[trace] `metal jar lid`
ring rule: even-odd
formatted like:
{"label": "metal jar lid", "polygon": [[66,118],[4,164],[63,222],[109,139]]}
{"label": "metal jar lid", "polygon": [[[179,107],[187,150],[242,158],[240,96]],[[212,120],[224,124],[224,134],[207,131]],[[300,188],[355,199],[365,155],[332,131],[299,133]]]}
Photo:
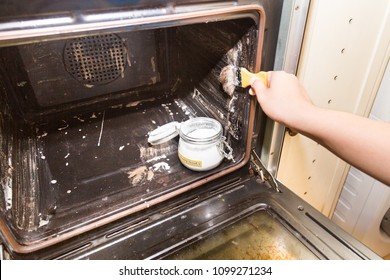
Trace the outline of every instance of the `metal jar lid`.
{"label": "metal jar lid", "polygon": [[[180,134],[180,137],[187,141],[191,143],[197,144],[201,144],[210,143],[220,139],[222,135],[223,130],[221,124],[216,120],[211,118],[203,117],[196,117],[198,118],[193,118],[181,123],[174,121],[161,126],[154,130],[149,133],[148,142],[152,145],[156,145],[161,144],[168,141],[172,139]],[[198,129],[206,129],[215,131],[210,135],[191,136],[191,132],[192,132]]]}

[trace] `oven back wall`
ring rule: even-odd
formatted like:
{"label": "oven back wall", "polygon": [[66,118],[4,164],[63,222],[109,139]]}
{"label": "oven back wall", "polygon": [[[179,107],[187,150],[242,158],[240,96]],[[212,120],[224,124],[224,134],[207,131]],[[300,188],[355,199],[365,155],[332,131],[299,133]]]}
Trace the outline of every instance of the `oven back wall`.
{"label": "oven back wall", "polygon": [[161,81],[160,74],[163,69],[159,68],[159,64],[164,58],[158,51],[159,45],[156,43],[158,32],[150,31],[113,34],[105,34],[58,41],[25,45],[18,47],[27,75],[27,79],[39,106],[44,107],[58,105],[63,103],[72,102],[114,92],[143,86],[156,84]]}

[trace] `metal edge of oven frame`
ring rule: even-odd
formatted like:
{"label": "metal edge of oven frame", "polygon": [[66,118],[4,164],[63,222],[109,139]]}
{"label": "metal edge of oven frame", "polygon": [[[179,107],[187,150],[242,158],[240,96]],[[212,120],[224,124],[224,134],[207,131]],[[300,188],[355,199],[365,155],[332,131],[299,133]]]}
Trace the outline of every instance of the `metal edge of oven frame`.
{"label": "metal edge of oven frame", "polygon": [[[77,11],[58,14],[55,16],[47,16],[42,18],[28,19],[20,19],[4,23],[0,23],[0,47],[7,46],[12,46],[21,44],[68,38],[73,37],[90,35],[102,31],[109,31],[114,32],[125,28],[126,30],[139,29],[159,28],[168,27],[175,25],[198,23],[200,19],[215,16],[224,16],[228,19],[232,19],[239,14],[241,18],[243,13],[247,12],[246,16],[251,17],[255,9],[262,9],[261,1],[255,2],[248,0],[240,0],[233,2],[229,1],[195,4],[191,0],[189,4],[181,4],[177,5],[169,4],[163,7],[149,8],[142,8],[128,9],[119,11],[97,12],[93,13],[88,11],[84,13]],[[258,20],[252,16],[255,21]]]}
{"label": "metal edge of oven frame", "polygon": [[[296,74],[299,60],[310,2],[310,0],[284,0],[279,32],[278,42],[274,66],[274,70],[282,70],[292,74]],[[272,176],[276,177],[278,171],[285,133],[286,133],[286,127],[281,124],[268,119],[267,120],[265,131],[265,133],[269,136],[264,138],[264,142],[261,148],[261,159],[267,169]]]}
{"label": "metal edge of oven frame", "polygon": [[[83,14],[78,13],[38,19],[22,19],[5,23],[0,23],[0,47],[17,45],[29,43],[74,37],[93,34],[100,32],[118,31],[125,27],[128,30],[140,28],[145,29],[158,27],[161,28],[179,25],[197,23],[204,19],[206,20],[212,18],[216,20],[233,19],[247,17],[252,18],[255,22],[259,22],[259,17],[264,11],[260,0],[256,3],[249,0],[243,0],[236,2],[210,3],[195,5],[182,5],[174,6],[168,5],[167,7],[152,9],[138,9],[125,12],[112,12],[96,14],[88,13]],[[17,243],[12,237],[12,233],[7,230],[2,221],[0,221],[4,230],[2,237],[14,251],[24,253],[29,253],[63,241],[76,235],[96,227],[93,223],[89,228],[82,227],[73,232],[69,232],[57,238],[52,238],[36,244],[22,245]],[[247,163],[250,158],[250,141],[248,141],[248,146],[246,152],[246,159],[230,171],[232,172],[240,168]],[[132,213],[125,211],[121,215],[117,215],[114,219],[119,219]],[[113,219],[98,222],[99,225],[112,221]],[[257,69],[261,61],[256,61]],[[253,109],[251,111],[253,115],[254,102],[252,102]],[[250,124],[249,131],[253,128]],[[154,205],[152,200],[149,205]],[[176,191],[172,196],[177,195]],[[161,201],[157,199],[156,203]]]}

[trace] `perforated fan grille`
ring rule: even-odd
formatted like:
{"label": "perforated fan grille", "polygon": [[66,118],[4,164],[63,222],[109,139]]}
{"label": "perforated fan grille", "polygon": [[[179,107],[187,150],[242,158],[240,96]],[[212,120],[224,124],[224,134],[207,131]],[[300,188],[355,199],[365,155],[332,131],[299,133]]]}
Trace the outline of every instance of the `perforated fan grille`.
{"label": "perforated fan grille", "polygon": [[113,34],[108,34],[104,35],[101,35],[77,38],[67,42],[64,49],[64,62],[67,70],[75,79],[84,84],[93,85],[105,84],[113,81],[123,74],[125,68],[126,58],[126,49],[120,37]]}

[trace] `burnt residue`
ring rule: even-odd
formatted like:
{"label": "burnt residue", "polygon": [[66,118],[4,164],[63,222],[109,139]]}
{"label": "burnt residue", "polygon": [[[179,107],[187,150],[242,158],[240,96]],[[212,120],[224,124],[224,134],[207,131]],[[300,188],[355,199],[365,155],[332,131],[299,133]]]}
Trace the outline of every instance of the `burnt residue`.
{"label": "burnt residue", "polygon": [[[12,196],[13,203],[11,216],[18,228],[27,231],[32,231],[37,229],[39,222],[38,211],[39,213],[40,189],[39,172],[37,172],[38,167],[37,156],[38,152],[36,139],[32,138],[28,133],[27,135],[16,135],[17,142],[15,144],[13,158],[14,172],[12,188],[13,189]],[[18,132],[24,134],[23,130]]]}
{"label": "burnt residue", "polygon": [[13,136],[12,133],[12,123],[8,113],[8,107],[6,103],[3,98],[0,98],[0,163],[0,182],[1,186],[0,193],[0,207],[3,212],[9,210],[12,206],[12,182],[13,166],[11,161]]}
{"label": "burnt residue", "polygon": [[136,88],[154,85],[161,81],[160,69],[150,62],[158,56],[158,61],[163,60],[159,55],[159,45],[155,43],[157,35],[155,31],[146,31],[138,32],[116,34],[105,34],[64,40],[60,40],[20,46],[18,48],[27,72],[27,77],[34,91],[37,106],[48,107],[88,99],[92,97],[101,96],[131,88]]}
{"label": "burnt residue", "polygon": [[183,78],[183,80],[191,80],[194,85],[194,92],[193,97],[196,98],[200,105],[200,110],[204,110],[222,123],[225,129],[225,135],[229,141],[241,141],[247,133],[245,129],[248,118],[248,111],[249,97],[246,90],[239,88],[230,96],[223,92],[222,86],[218,78],[222,69],[227,65],[243,66],[249,69],[253,69],[255,64],[256,51],[258,46],[254,43],[258,35],[256,27],[250,19],[241,20],[211,24],[206,24],[194,26],[179,27],[177,31],[182,64],[183,62],[189,70],[183,71],[188,74],[188,78]]}
{"label": "burnt residue", "polygon": [[6,93],[8,101],[12,105],[13,114],[18,114],[27,121],[40,123],[71,114],[76,114],[88,110],[104,109],[105,107],[148,99],[168,93],[171,85],[178,81],[178,77],[173,76],[168,62],[170,49],[166,46],[172,32],[166,29],[157,30],[124,32],[113,35],[105,34],[37,43],[17,46],[0,48],[0,62],[4,71],[3,80],[7,88]]}
{"label": "burnt residue", "polygon": [[285,260],[308,259],[316,259],[316,256],[298,240],[276,219],[266,211],[261,210],[221,230],[209,235],[171,255],[166,259],[193,259],[234,260],[243,259],[250,260]]}
{"label": "burnt residue", "polygon": [[30,126],[11,113],[4,94],[4,88],[2,88],[0,99],[0,105],[1,109],[0,114],[0,145],[1,149],[0,154],[0,161],[1,204],[2,212],[11,220],[16,228],[31,232],[37,228],[39,220],[38,214],[39,208],[39,196],[40,190],[37,157],[37,142],[34,136],[34,132]]}

